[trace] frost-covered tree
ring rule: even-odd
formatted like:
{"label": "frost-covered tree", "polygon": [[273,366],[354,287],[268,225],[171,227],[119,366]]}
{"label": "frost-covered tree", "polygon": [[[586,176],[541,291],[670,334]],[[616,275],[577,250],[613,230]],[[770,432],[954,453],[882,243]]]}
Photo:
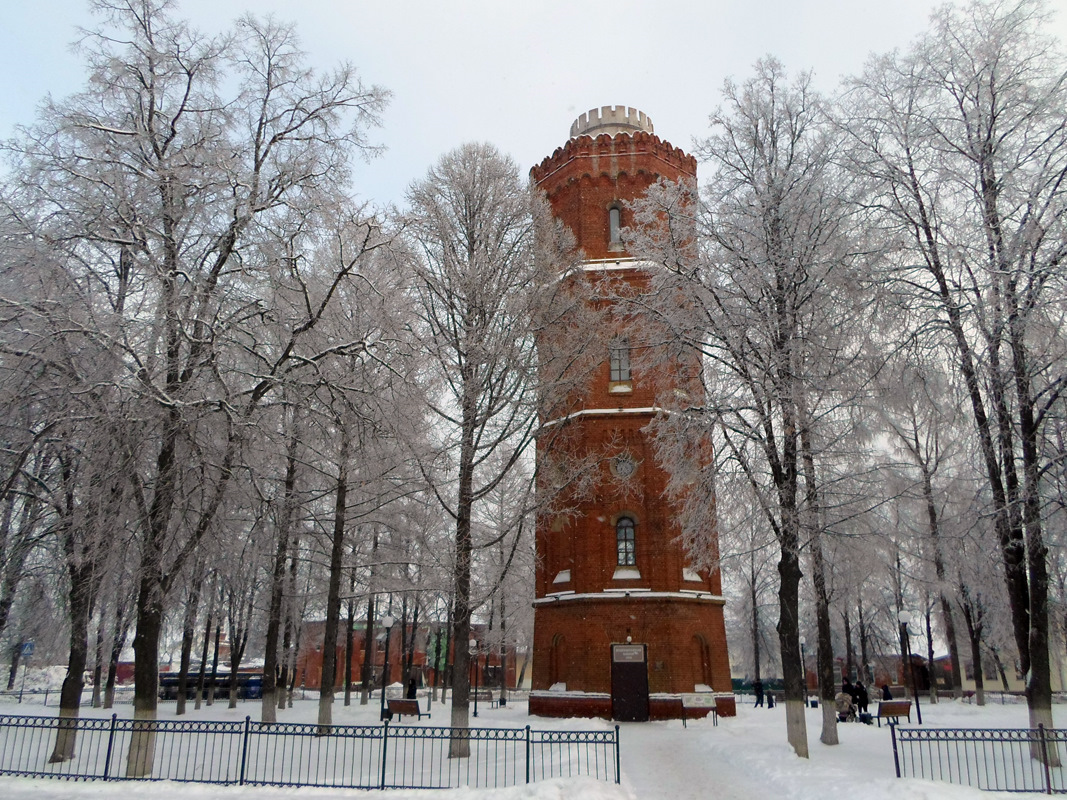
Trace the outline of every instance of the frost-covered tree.
{"label": "frost-covered tree", "polygon": [[[159,651],[167,598],[199,543],[213,530],[259,405],[291,372],[366,346],[365,342],[337,342],[314,350],[306,343],[352,268],[312,277],[308,261],[266,259],[257,244],[288,221],[288,208],[318,209],[343,203],[352,156],[366,151],[365,132],[386,99],[381,89],[364,86],[350,66],[320,76],[306,67],[292,28],[246,16],[227,34],[213,38],[194,31],[175,16],[168,0],[119,0],[95,4],[103,23],[82,41],[89,73],[85,90],[65,100],[45,102],[36,125],[24,130],[9,150],[24,205],[20,218],[38,226],[33,232],[62,254],[88,319],[76,335],[104,343],[119,364],[113,379],[121,400],[143,431],[124,456],[136,517],[139,570],[134,647],[136,663],[135,718],[155,718]],[[131,777],[150,773],[153,757],[151,734],[135,734],[126,768]],[[201,492],[182,485],[192,458]]]}
{"label": "frost-covered tree", "polygon": [[[455,522],[452,642],[454,655],[452,726],[467,727],[469,699],[467,642],[470,638],[475,508],[514,470],[533,439],[536,424],[537,378],[533,333],[536,327],[537,295],[542,286],[534,259],[530,193],[512,161],[487,144],[466,144],[442,157],[408,192],[411,256],[408,260],[424,346],[433,364],[426,387],[427,405],[440,427],[439,459],[423,467],[442,509]],[[452,756],[465,755],[468,741],[456,739],[452,746]]]}
{"label": "frost-covered tree", "polygon": [[962,380],[984,470],[992,516],[1001,551],[1015,641],[1022,663],[1032,725],[1052,725],[1048,635],[1048,564],[1043,497],[1050,452],[1042,447],[1050,417],[1061,416],[1067,364],[1062,336],[1062,298],[1067,295],[1067,119],[1067,69],[1061,52],[1041,31],[1047,11],[1041,0],[1000,3],[973,2],[963,7],[948,7],[938,14],[931,30],[907,52],[873,59],[845,97],[852,146],[851,167],[870,184],[869,204],[880,210],[879,225],[896,253],[886,279],[917,313],[920,336],[944,348]]}
{"label": "frost-covered tree", "polygon": [[[713,134],[700,146],[713,171],[699,200],[690,188],[659,183],[637,204],[631,249],[661,266],[643,305],[676,343],[698,353],[705,363],[705,403],[688,405],[684,397],[660,401],[678,410],[657,423],[658,453],[671,467],[673,488],[691,509],[687,519],[698,527],[715,495],[709,477],[695,468],[710,443],[748,481],[778,545],[779,601],[778,635],[783,667],[788,740],[800,756],[808,756],[799,638],[799,608],[802,552],[824,522],[814,494],[818,486],[812,463],[822,445],[819,418],[828,411],[823,399],[840,380],[843,322],[848,316],[849,215],[832,167],[833,140],[822,100],[812,91],[807,75],[790,81],[779,62],[769,59],[757,63],[754,77],[739,85],[727,81],[724,105],[712,117]],[[823,730],[825,741],[836,741],[836,729],[830,719]],[[830,665],[829,641],[820,641],[821,663]],[[820,640],[829,638],[829,625],[820,625]]]}

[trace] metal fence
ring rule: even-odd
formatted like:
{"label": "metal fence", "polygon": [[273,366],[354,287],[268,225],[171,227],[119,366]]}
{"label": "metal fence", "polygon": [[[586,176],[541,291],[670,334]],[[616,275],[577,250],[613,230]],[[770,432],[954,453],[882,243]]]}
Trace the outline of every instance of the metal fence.
{"label": "metal fence", "polygon": [[[504,787],[551,778],[581,776],[620,782],[619,727],[601,731],[550,731],[525,728],[458,728],[385,725],[357,726],[253,722],[248,716],[243,722],[146,721],[119,719],[68,719],[49,717],[0,716],[0,775],[97,780],[164,780],[205,783],[350,788],[405,788]],[[70,758],[52,760],[64,747]]]}
{"label": "metal fence", "polygon": [[1067,730],[1039,727],[1035,729],[982,729],[904,728],[892,723],[892,745],[897,777],[913,777],[965,785],[984,790],[1012,792],[1043,792],[1049,794],[1067,794],[1067,776],[1064,771]]}

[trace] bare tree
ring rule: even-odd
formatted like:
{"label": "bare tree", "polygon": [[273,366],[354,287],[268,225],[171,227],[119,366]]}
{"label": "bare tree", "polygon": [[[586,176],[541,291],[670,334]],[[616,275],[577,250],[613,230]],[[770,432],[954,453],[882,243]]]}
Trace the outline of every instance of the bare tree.
{"label": "bare tree", "polygon": [[[15,151],[17,174],[48,225],[40,234],[71,255],[75,278],[96,318],[83,335],[102,338],[124,368],[116,378],[124,399],[137,402],[148,433],[130,456],[127,480],[139,511],[141,569],[137,593],[135,718],[155,718],[159,644],[166,600],[182,568],[215,523],[255,410],[292,367],[304,368],[364,343],[339,343],[313,352],[303,346],[351,270],[343,269],[319,282],[308,282],[303,261],[281,267],[256,249],[261,231],[285,224],[287,207],[321,208],[343,196],[351,154],[365,150],[364,132],[386,100],[381,89],[364,87],[350,66],[320,77],[305,68],[292,28],[246,17],[225,37],[203,37],[173,16],[166,0],[100,3],[105,23],[82,42],[91,73],[86,91],[65,101],[45,103],[38,125],[23,133]],[[150,732],[134,737],[126,769],[131,776],[149,774],[154,756]],[[203,454],[202,493],[181,491],[182,462],[194,453]],[[281,284],[297,302],[269,308],[262,298],[279,298],[265,287]],[[275,322],[259,335],[257,324]]]}
{"label": "bare tree", "polygon": [[[411,247],[410,266],[425,348],[433,361],[432,383],[426,387],[427,406],[440,423],[439,461],[423,466],[442,509],[455,521],[452,726],[460,729],[468,726],[469,662],[467,647],[471,629],[475,507],[513,472],[533,438],[536,421],[536,364],[533,352],[537,293],[544,284],[534,270],[530,196],[514,163],[489,144],[466,144],[442,157],[409,191]],[[458,738],[452,741],[451,756],[466,756],[470,742]]]}
{"label": "bare tree", "polygon": [[1041,31],[1046,12],[1041,0],[1021,0],[1009,3],[973,2],[963,8],[947,8],[909,53],[874,59],[846,97],[853,146],[851,167],[871,182],[870,203],[879,209],[881,227],[897,249],[894,270],[885,276],[912,307],[924,311],[919,322],[924,337],[945,347],[963,381],[984,468],[1002,558],[1016,644],[1026,679],[1031,725],[1052,725],[1048,637],[1048,569],[1041,495],[1048,454],[1040,445],[1049,416],[1061,414],[1067,369],[1057,306],[1065,291],[1067,180],[1067,74],[1062,57]]}
{"label": "bare tree", "polygon": [[676,342],[699,353],[707,364],[704,405],[676,401],[658,426],[659,456],[672,465],[672,486],[689,507],[687,522],[697,533],[711,521],[705,510],[715,497],[709,471],[698,468],[713,440],[750,485],[779,547],[779,644],[782,657],[789,742],[802,758],[808,754],[799,635],[799,603],[803,531],[801,480],[802,431],[813,426],[818,383],[834,372],[821,354],[835,330],[835,305],[847,304],[838,272],[846,269],[848,216],[832,171],[832,144],[822,102],[813,92],[805,75],[790,82],[779,62],[769,59],[757,63],[755,77],[740,85],[725,83],[725,106],[712,116],[714,133],[700,148],[715,170],[700,205],[690,188],[657,183],[637,206],[633,249],[662,267],[645,302]]}

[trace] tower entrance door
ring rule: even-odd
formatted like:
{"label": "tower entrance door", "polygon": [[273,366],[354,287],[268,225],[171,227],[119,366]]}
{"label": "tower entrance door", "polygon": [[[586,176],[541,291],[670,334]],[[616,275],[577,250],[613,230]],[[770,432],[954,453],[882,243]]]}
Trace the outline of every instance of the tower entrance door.
{"label": "tower entrance door", "polygon": [[619,721],[649,721],[649,691],[647,665],[647,644],[612,644],[611,673],[612,719]]}

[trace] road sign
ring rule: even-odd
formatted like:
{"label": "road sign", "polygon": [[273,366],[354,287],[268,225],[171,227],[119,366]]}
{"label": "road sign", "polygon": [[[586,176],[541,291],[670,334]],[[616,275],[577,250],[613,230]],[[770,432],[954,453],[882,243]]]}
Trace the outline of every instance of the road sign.
{"label": "road sign", "polygon": [[33,641],[27,641],[22,644],[21,653],[22,658],[28,658],[33,655],[35,645]]}

